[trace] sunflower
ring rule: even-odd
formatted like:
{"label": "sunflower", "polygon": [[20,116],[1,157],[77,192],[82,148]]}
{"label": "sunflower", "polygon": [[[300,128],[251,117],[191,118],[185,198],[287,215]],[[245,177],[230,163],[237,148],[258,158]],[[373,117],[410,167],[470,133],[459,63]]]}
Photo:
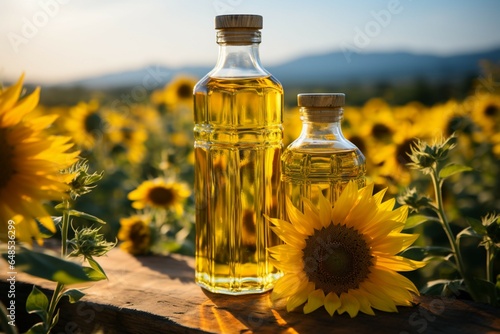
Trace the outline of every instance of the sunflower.
{"label": "sunflower", "polygon": [[417,123],[401,122],[397,130],[392,137],[392,142],[385,145],[380,145],[377,154],[373,155],[374,162],[378,167],[379,175],[386,179],[385,186],[389,187],[390,193],[392,194],[398,191],[397,186],[407,186],[411,181],[411,171],[407,165],[411,161],[409,157],[412,146],[416,144],[417,139],[426,140],[432,138],[430,135],[431,127],[424,123]]}
{"label": "sunflower", "polygon": [[124,154],[131,163],[140,163],[144,158],[146,154],[146,148],[145,143],[148,137],[148,133],[141,123],[135,122],[135,120],[116,112],[107,112],[105,118],[108,125],[109,123],[108,136],[112,146],[112,153]]}
{"label": "sunflower", "polygon": [[151,242],[151,235],[150,220],[148,217],[139,215],[134,215],[129,217],[120,219],[120,228],[118,234],[118,240],[122,241],[120,248],[131,254],[138,255],[149,253]]}
{"label": "sunflower", "polygon": [[95,145],[96,141],[102,138],[106,128],[106,124],[104,119],[100,112],[98,102],[92,99],[89,103],[81,102],[69,110],[70,116],[66,119],[65,128],[71,135],[77,145],[84,149],[91,150]]}
{"label": "sunflower", "polygon": [[373,309],[390,312],[397,312],[397,306],[410,306],[413,298],[412,292],[418,295],[418,291],[412,282],[397,272],[413,270],[422,267],[423,263],[395,255],[404,250],[416,240],[418,235],[400,233],[404,226],[408,211],[406,205],[392,211],[395,202],[394,198],[382,203],[385,190],[372,196],[373,184],[358,190],[355,182],[350,182],[346,187],[332,209],[331,205],[326,198],[321,197],[318,208],[305,199],[304,214],[287,201],[287,212],[290,222],[273,218],[268,218],[273,225],[272,229],[285,243],[269,248],[272,263],[285,274],[276,282],[272,295],[273,301],[285,300],[287,310],[291,311],[305,303],[303,309],[304,313],[309,313],[323,306],[330,315],[346,313],[355,318],[359,311],[373,316]]}
{"label": "sunflower", "polygon": [[20,100],[24,75],[22,75],[16,84],[6,89],[0,91],[0,220],[1,231],[0,240],[6,240],[7,222],[16,215],[16,236],[19,240],[30,243],[33,237],[42,242],[36,219],[45,227],[54,233],[55,229],[52,219],[43,206],[44,201],[60,200],[66,196],[66,192],[69,188],[68,184],[74,176],[70,174],[64,175],[59,172],[69,167],[76,162],[79,152],[68,152],[73,146],[69,137],[55,136],[47,134],[44,130],[54,122],[57,116],[51,115],[42,116],[30,114],[38,104],[40,89],[36,89],[29,95]]}
{"label": "sunflower", "polygon": [[189,197],[191,193],[186,184],[173,181],[164,180],[163,178],[159,178],[152,180],[147,180],[140,184],[136,189],[129,193],[128,198],[133,201],[132,207],[139,210],[147,207],[168,209],[172,209],[179,215],[183,213],[183,204],[185,199]]}
{"label": "sunflower", "polygon": [[495,94],[481,93],[482,94],[477,94],[471,97],[471,115],[474,121],[479,125],[486,136],[491,136],[500,131],[500,95]]}
{"label": "sunflower", "polygon": [[192,107],[193,99],[193,89],[197,82],[196,78],[184,75],[179,75],[166,85],[163,89],[152,92],[151,98],[152,102],[159,105],[162,104],[166,105],[170,107],[174,107],[183,106]]}
{"label": "sunflower", "polygon": [[362,107],[362,122],[359,124],[353,124],[353,126],[360,126],[360,135],[363,137],[370,138],[370,143],[379,144],[390,143],[398,125],[395,119],[394,113],[390,106],[381,99],[371,99]]}

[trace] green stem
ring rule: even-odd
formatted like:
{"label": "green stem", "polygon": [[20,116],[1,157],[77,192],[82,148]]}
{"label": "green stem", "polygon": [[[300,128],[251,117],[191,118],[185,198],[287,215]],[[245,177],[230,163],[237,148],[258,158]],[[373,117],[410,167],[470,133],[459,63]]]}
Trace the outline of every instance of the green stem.
{"label": "green stem", "polygon": [[64,200],[64,205],[65,209],[64,209],[62,218],[61,235],[62,244],[61,249],[61,257],[66,257],[67,253],[68,232],[70,223],[69,202],[68,200]]}
{"label": "green stem", "polygon": [[47,322],[48,323],[44,324],[44,330],[45,328],[47,334],[50,333],[50,330],[52,326],[52,320],[54,316],[56,309],[58,303],[61,297],[61,292],[62,292],[64,288],[64,284],[58,282],[51,299],[47,315]]}
{"label": "green stem", "polygon": [[493,248],[490,240],[487,240],[485,244],[486,254],[486,280],[494,284],[497,283],[494,281],[493,274],[493,266],[495,255],[495,249]]}
{"label": "green stem", "polygon": [[[65,258],[67,254],[68,231],[70,223],[69,202],[68,200],[64,200],[64,207],[62,219],[61,232],[61,239],[62,243],[61,248],[61,257]],[[48,311],[47,318],[48,323],[45,324],[45,330],[49,333],[52,326],[52,320],[54,316],[56,309],[57,305],[62,297],[62,293],[65,287],[63,283],[58,282],[53,294],[50,302]]]}
{"label": "green stem", "polygon": [[476,295],[472,288],[471,289],[472,285],[470,284],[469,277],[466,273],[462,255],[460,251],[458,242],[454,235],[452,231],[444,209],[442,194],[442,188],[443,180],[440,178],[436,169],[433,169],[433,173],[430,174],[433,183],[437,205],[436,208],[436,212],[438,215],[441,224],[446,234],[450,244],[460,276],[463,278],[465,283],[472,298],[477,301]]}

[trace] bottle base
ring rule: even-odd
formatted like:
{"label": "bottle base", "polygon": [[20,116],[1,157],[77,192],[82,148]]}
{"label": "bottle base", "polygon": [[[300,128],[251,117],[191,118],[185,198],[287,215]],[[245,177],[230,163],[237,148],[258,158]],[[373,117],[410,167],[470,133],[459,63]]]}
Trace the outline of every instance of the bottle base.
{"label": "bottle base", "polygon": [[262,279],[251,278],[247,279],[243,282],[237,282],[233,279],[225,278],[220,278],[216,280],[216,284],[207,284],[208,279],[199,279],[197,278],[195,283],[202,288],[212,293],[230,295],[262,294],[273,289],[276,280],[280,278],[283,274],[277,273],[268,276],[265,280],[268,283],[262,284]]}

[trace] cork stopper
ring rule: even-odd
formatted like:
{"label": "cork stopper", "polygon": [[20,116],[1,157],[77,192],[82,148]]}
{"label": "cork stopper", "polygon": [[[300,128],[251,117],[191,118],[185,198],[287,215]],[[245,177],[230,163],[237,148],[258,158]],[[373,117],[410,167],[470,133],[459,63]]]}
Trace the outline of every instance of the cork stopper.
{"label": "cork stopper", "polygon": [[232,29],[236,28],[243,29],[262,29],[263,25],[263,17],[259,15],[241,14],[232,14],[228,15],[220,15],[215,17],[215,29]]}
{"label": "cork stopper", "polygon": [[297,98],[299,107],[318,108],[334,108],[343,107],[345,103],[345,94],[341,93],[301,93],[303,94],[298,94]]}

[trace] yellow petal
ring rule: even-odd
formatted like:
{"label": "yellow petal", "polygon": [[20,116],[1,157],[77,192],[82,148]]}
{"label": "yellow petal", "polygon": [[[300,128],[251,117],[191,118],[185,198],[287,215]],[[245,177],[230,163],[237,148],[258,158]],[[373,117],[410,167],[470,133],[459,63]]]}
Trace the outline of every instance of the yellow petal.
{"label": "yellow petal", "polygon": [[317,229],[318,231],[322,227],[320,219],[318,212],[318,210],[314,205],[311,200],[307,198],[303,198],[304,210],[304,214],[306,218],[306,221],[309,223],[308,226],[306,235],[312,235],[313,233],[313,229]]}
{"label": "yellow petal", "polygon": [[375,284],[382,283],[401,287],[406,289],[418,295],[420,293],[416,287],[413,282],[406,277],[394,271],[388,270],[381,268],[373,267],[369,270],[371,270],[370,279],[374,281]]}
{"label": "yellow petal", "polygon": [[30,95],[24,98],[20,101],[14,106],[9,111],[5,116],[3,120],[6,124],[17,124],[23,117],[34,109],[37,105],[39,100],[40,89],[38,86]]}
{"label": "yellow petal", "polygon": [[274,246],[267,248],[270,253],[283,255],[287,257],[293,257],[300,256],[303,254],[301,249],[298,249],[290,245],[286,244],[282,244]]}
{"label": "yellow petal", "polygon": [[374,183],[369,183],[371,184],[368,184],[364,187],[359,190],[359,199],[360,201],[364,201],[368,199],[372,199],[372,196],[374,187]]}
{"label": "yellow petal", "polygon": [[375,314],[368,299],[359,289],[349,291],[350,295],[351,294],[357,299],[360,305],[360,309],[359,310],[364,313],[370,315],[375,315]]}
{"label": "yellow petal", "polygon": [[325,308],[330,315],[330,316],[334,316],[333,315],[337,309],[341,306],[341,302],[339,298],[336,293],[332,292],[331,292],[325,297],[324,304]]}
{"label": "yellow petal", "polygon": [[378,252],[385,253],[388,255],[393,255],[398,253],[407,248],[414,243],[419,236],[418,234],[410,234],[392,233],[382,238],[378,238],[373,240],[370,244],[373,250]]}
{"label": "yellow petal", "polygon": [[387,269],[397,271],[410,271],[418,269],[426,265],[426,263],[421,261],[412,260],[399,256],[386,256],[380,255],[375,252],[374,251],[374,255],[379,255],[376,258],[375,265],[380,266]]}
{"label": "yellow petal", "polygon": [[304,314],[307,314],[312,312],[324,305],[325,296],[323,290],[321,289],[317,289],[309,294],[307,302],[304,306],[303,310]]}
{"label": "yellow petal", "polygon": [[359,290],[365,296],[366,296],[373,308],[383,311],[388,312],[398,312],[397,308],[393,301],[379,289],[377,285],[366,281],[360,284]]}
{"label": "yellow petal", "polygon": [[15,84],[4,90],[0,92],[0,115],[11,109],[16,103],[21,93],[24,76],[24,72]]}
{"label": "yellow petal", "polygon": [[271,230],[277,234],[279,238],[285,242],[285,243],[297,248],[302,249],[304,248],[306,243],[304,237],[299,233],[296,230],[290,223],[285,222],[277,226],[270,226]]}
{"label": "yellow petal", "polygon": [[300,286],[304,286],[307,282],[302,278],[301,280],[301,275],[291,274],[287,273],[279,279],[276,282],[271,295],[271,299],[274,301],[283,298],[287,297],[294,294]]}
{"label": "yellow petal", "polygon": [[321,225],[321,226],[326,227],[331,224],[331,216],[332,208],[330,203],[325,197],[321,191],[320,193],[319,200],[318,205],[319,203],[319,218]]}
{"label": "yellow petal", "polygon": [[369,223],[364,226],[362,226],[361,230],[363,234],[371,236],[374,239],[381,238],[385,238],[388,234],[401,227],[404,227],[404,223],[399,222],[394,220],[383,220],[376,224]]}
{"label": "yellow petal", "polygon": [[349,293],[341,293],[340,298],[341,305],[337,310],[339,314],[346,312],[350,315],[351,318],[354,318],[358,313],[360,308],[360,304],[358,300],[352,295]]}
{"label": "yellow petal", "polygon": [[385,189],[380,190],[377,194],[373,195],[373,198],[376,204],[379,205],[380,205],[383,199],[388,188],[383,188]]}
{"label": "yellow petal", "polygon": [[355,204],[358,197],[358,188],[357,184],[352,181],[350,181],[344,189],[341,194],[336,201],[331,213],[332,221],[337,224],[342,224],[349,213],[354,204]]}
{"label": "yellow petal", "polygon": [[378,206],[379,210],[384,211],[392,211],[394,207],[395,203],[395,198],[392,198],[384,202],[379,204]]}
{"label": "yellow petal", "polygon": [[294,225],[299,232],[305,235],[312,235],[314,226],[310,223],[310,218],[304,214],[292,204],[291,200],[286,196],[286,206],[287,216],[290,221],[290,223]]}
{"label": "yellow petal", "polygon": [[413,300],[413,295],[406,289],[404,287],[392,285],[385,282],[379,280],[372,276],[371,280],[377,288],[395,303],[395,305],[402,305],[407,306],[411,305],[411,301]]}
{"label": "yellow petal", "polygon": [[375,203],[373,199],[370,197],[357,202],[351,209],[347,218],[345,219],[344,224],[348,227],[352,227],[362,231],[363,234],[368,234],[364,232],[364,228],[367,222],[371,217],[372,215],[377,213],[377,208]]}
{"label": "yellow petal", "polygon": [[277,260],[273,258],[269,258],[268,261],[274,266],[280,270],[284,272],[290,273],[294,273],[294,274],[302,272],[304,268],[303,260],[301,259],[294,261],[292,259],[284,260]]}
{"label": "yellow petal", "polygon": [[297,292],[289,298],[288,302],[286,307],[288,312],[289,312],[295,309],[299,306],[306,302],[307,299],[309,294],[314,290],[314,283],[310,282],[307,282],[305,287],[301,289],[297,290]]}

